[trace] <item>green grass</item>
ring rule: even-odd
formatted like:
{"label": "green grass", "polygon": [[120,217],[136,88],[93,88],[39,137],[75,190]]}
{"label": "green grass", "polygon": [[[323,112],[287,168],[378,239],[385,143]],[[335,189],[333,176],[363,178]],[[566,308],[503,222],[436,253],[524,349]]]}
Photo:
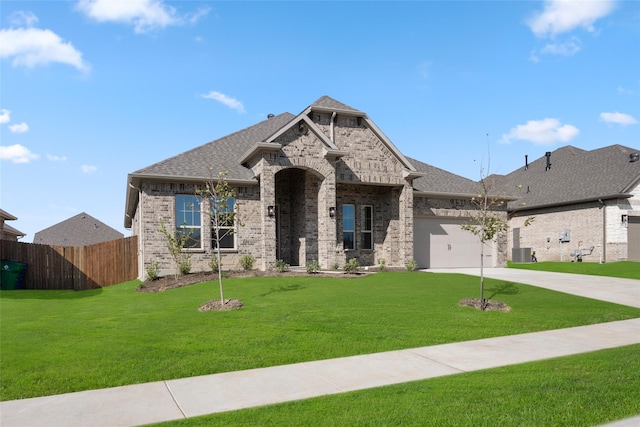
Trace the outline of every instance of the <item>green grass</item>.
{"label": "green grass", "polygon": [[457,304],[463,297],[475,297],[478,292],[478,279],[467,275],[388,272],[357,279],[298,277],[231,279],[225,280],[225,296],[242,300],[246,306],[238,311],[201,313],[197,309],[203,302],[216,297],[218,283],[210,282],[154,294],[135,292],[137,281],[92,291],[1,291],[0,296],[1,313],[0,362],[1,373],[0,400],[7,400],[292,363],[575,326],[640,317],[640,309],[572,296],[534,287],[495,280],[485,280],[485,295],[500,299],[512,307],[512,312],[480,312]]}
{"label": "green grass", "polygon": [[181,427],[212,426],[315,426],[319,425],[346,426],[594,426],[640,414],[640,400],[637,395],[640,388],[640,344],[589,353],[426,380],[281,404],[223,413],[161,424]]}
{"label": "green grass", "polygon": [[608,263],[601,264],[596,262],[557,262],[519,263],[513,263],[509,262],[508,267],[513,268],[542,271],[558,272],[602,276],[625,278],[636,279],[640,279],[640,262],[624,261]]}

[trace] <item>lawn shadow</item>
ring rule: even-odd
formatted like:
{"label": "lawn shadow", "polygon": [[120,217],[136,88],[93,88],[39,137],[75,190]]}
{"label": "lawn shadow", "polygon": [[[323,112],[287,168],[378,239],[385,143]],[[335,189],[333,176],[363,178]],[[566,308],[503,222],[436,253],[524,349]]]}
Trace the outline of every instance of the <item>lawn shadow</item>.
{"label": "lawn shadow", "polygon": [[520,291],[515,282],[502,282],[492,287],[486,289],[487,292],[491,292],[491,295],[486,298],[491,299],[497,295],[514,295],[519,293]]}
{"label": "lawn shadow", "polygon": [[304,289],[305,287],[299,284],[291,284],[293,285],[284,286],[280,286],[277,288],[273,288],[272,286],[268,292],[258,295],[264,297],[271,294],[276,293],[292,291],[301,290],[299,289]]}
{"label": "lawn shadow", "polygon": [[28,289],[8,290],[3,290],[1,293],[1,299],[24,299],[22,300],[34,299],[49,300],[78,299],[97,296],[103,292],[102,288],[96,288],[82,291],[66,290],[32,290]]}

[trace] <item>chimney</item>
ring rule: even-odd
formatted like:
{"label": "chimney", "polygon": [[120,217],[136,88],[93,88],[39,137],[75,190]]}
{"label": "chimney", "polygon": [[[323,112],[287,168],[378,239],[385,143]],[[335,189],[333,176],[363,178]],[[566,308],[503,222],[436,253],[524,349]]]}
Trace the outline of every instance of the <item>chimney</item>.
{"label": "chimney", "polygon": [[528,155],[525,155],[525,167],[524,169],[525,171],[528,170]]}
{"label": "chimney", "polygon": [[546,166],[545,171],[549,171],[551,167],[550,156],[551,158],[551,152],[547,152],[545,153],[546,159]]}

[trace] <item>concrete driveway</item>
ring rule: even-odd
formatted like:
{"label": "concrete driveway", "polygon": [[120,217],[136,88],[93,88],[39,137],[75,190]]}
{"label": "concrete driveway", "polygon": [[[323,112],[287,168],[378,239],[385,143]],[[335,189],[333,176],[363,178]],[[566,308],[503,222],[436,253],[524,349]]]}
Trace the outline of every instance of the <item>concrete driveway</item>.
{"label": "concrete driveway", "polygon": [[[484,268],[484,277],[489,278],[532,285],[538,287],[599,300],[640,308],[640,280],[563,273],[545,272],[512,268]],[[424,270],[425,272],[442,273],[453,273],[480,276],[480,268],[458,268],[454,269],[434,269]]]}

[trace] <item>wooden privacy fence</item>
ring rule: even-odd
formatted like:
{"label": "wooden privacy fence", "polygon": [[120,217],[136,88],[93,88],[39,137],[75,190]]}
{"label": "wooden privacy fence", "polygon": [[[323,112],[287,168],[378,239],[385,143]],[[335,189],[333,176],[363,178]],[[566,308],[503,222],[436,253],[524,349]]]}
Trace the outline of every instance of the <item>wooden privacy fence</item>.
{"label": "wooden privacy fence", "polygon": [[0,259],[5,260],[17,261],[27,264],[27,270],[21,285],[21,289],[36,289],[59,290],[67,289],[84,290],[104,287],[138,278],[137,236],[125,238],[82,247],[70,247],[45,245],[2,240],[0,244]]}

